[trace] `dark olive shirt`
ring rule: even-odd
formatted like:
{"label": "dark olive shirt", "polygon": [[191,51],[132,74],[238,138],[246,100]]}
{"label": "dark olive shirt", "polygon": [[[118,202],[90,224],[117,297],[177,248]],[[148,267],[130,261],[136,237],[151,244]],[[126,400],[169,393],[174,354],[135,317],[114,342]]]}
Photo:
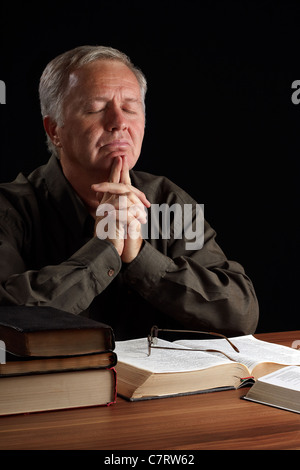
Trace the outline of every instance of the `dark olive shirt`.
{"label": "dark olive shirt", "polygon": [[[59,162],[53,155],[47,164],[35,170],[27,177],[20,173],[14,182],[0,185],[0,305],[52,306],[76,314],[84,314],[112,325],[117,340],[133,337],[146,336],[154,323],[163,328],[189,328],[222,332],[228,335],[236,335],[254,333],[258,320],[258,304],[252,284],[240,264],[228,260],[216,242],[214,230],[205,221],[204,245],[201,249],[187,251],[185,238],[146,238],[140,252],[131,264],[123,265],[117,252],[111,243],[93,236],[94,221],[64,176]],[[197,204],[184,191],[164,177],[154,176],[143,172],[131,171],[132,184],[143,191],[152,204]]]}

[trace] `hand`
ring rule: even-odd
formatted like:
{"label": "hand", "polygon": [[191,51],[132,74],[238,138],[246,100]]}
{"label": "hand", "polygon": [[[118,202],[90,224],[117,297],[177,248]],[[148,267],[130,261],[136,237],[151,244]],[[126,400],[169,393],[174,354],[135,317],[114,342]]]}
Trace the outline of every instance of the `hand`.
{"label": "hand", "polygon": [[131,185],[128,163],[126,157],[116,157],[113,162],[110,175],[108,182],[93,185],[92,189],[97,192],[100,204],[97,210],[97,214],[102,214],[96,216],[95,231],[99,233],[99,227],[101,228],[103,224],[110,227],[105,236],[116,248],[123,262],[130,263],[138,254],[142,246],[143,240],[141,232],[141,224],[146,223],[146,218],[145,207],[150,207],[150,203],[142,192]]}

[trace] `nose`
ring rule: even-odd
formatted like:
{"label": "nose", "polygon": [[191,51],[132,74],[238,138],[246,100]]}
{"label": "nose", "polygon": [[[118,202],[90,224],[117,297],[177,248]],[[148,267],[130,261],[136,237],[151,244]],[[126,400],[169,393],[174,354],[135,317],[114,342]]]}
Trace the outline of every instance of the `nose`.
{"label": "nose", "polygon": [[107,130],[111,132],[118,130],[125,130],[127,127],[127,123],[126,118],[122,110],[118,105],[114,104],[113,104],[107,109],[106,116],[106,120],[105,125]]}

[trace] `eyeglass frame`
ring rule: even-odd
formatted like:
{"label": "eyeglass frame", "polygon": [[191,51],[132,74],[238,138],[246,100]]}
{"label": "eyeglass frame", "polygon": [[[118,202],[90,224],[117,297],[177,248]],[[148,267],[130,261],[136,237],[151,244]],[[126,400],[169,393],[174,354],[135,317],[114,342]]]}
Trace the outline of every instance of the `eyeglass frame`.
{"label": "eyeglass frame", "polygon": [[186,330],[164,329],[158,328],[155,324],[151,329],[150,333],[147,338],[148,342],[148,356],[152,355],[151,354],[151,349],[161,349],[176,350],[208,352],[217,352],[222,354],[232,361],[234,360],[227,355],[227,354],[221,351],[213,349],[208,349],[182,348],[174,347],[174,348],[166,346],[158,346],[154,344],[154,341],[158,339],[158,332],[184,333],[195,334],[203,334],[207,335],[216,336],[226,340],[234,350],[234,351],[238,353],[240,352],[238,348],[224,335],[220,333],[203,331],[191,330]]}

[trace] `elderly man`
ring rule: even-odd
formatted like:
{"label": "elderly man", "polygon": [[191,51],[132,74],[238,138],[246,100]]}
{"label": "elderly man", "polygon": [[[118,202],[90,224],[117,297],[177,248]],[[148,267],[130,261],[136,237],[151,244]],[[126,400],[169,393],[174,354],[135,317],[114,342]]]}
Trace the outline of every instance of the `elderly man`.
{"label": "elderly man", "polygon": [[[168,328],[188,328],[214,331],[229,335],[254,333],[258,318],[258,306],[253,286],[240,265],[227,259],[215,240],[215,233],[205,220],[203,232],[203,245],[189,249],[183,227],[179,237],[175,217],[170,219],[169,236],[146,237],[143,228],[146,224],[150,234],[154,221],[150,211],[152,206],[181,207],[196,207],[196,203],[181,189],[165,178],[132,170],[140,155],[144,134],[146,81],[144,76],[123,53],[111,48],[92,46],[83,46],[62,54],[47,65],[40,80],[40,97],[44,126],[52,155],[48,163],[26,176],[20,174],[14,182],[0,186],[0,305],[51,306],[77,314],[83,314],[112,325],[117,340],[146,335],[153,324]],[[195,224],[195,209],[191,223]],[[163,232],[160,221],[159,234]]]}

